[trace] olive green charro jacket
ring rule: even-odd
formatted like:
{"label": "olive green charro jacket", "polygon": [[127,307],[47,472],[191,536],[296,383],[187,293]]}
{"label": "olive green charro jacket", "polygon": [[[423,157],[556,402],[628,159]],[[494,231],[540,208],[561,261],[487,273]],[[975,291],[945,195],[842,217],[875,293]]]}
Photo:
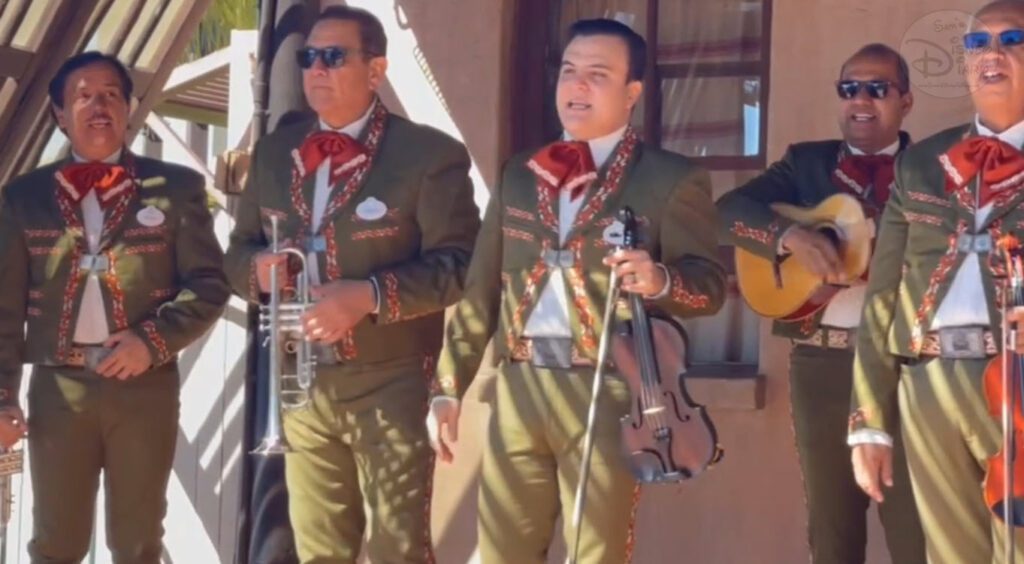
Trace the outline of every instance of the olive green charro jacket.
{"label": "olive green charro jacket", "polygon": [[[895,188],[881,219],[879,233],[871,266],[864,312],[858,337],[854,368],[851,429],[871,428],[893,433],[898,411],[896,395],[901,360],[919,358],[923,338],[929,330],[935,315],[967,254],[957,249],[957,236],[961,233],[975,233],[974,202],[976,178],[968,190],[947,194],[945,173],[938,157],[960,141],[976,133],[973,126],[964,125],[943,131],[909,148],[897,159]],[[1019,191],[995,203],[982,228],[997,240],[1000,235],[1009,233],[1024,237],[1024,191]],[[994,275],[1004,270],[998,254],[985,252],[979,255],[984,291],[995,344],[1001,342],[1001,314],[997,306]]]}
{"label": "olive green charro jacket", "polygon": [[[186,168],[143,157],[133,157],[137,186],[106,209],[99,253],[107,257],[111,268],[98,276],[111,333],[130,328],[146,343],[156,366],[174,360],[176,353],[200,337],[218,319],[231,292],[222,269],[222,252],[214,234],[202,176]],[[73,333],[88,273],[80,267],[79,255],[88,252],[78,203],[63,211],[58,203],[56,174],[69,159],[40,168],[13,180],[3,191],[0,213],[0,333],[0,405],[17,403],[23,364],[66,365],[72,346]],[[151,220],[141,223],[139,211],[152,207],[163,213],[158,226]]]}
{"label": "olive green charro jacket", "polygon": [[[442,340],[444,309],[461,297],[473,242],[481,224],[468,173],[471,159],[463,145],[445,134],[393,114],[386,115],[379,150],[362,184],[354,187],[346,203],[332,211],[329,206],[323,222],[327,252],[318,254],[321,281],[328,281],[327,255],[332,252],[342,279],[375,279],[379,289],[379,312],[362,320],[353,330],[349,354],[339,345],[339,355],[349,363],[370,363],[419,355],[435,359]],[[301,240],[305,237],[303,223],[291,200],[293,154],[308,134],[316,130],[319,121],[313,119],[286,126],[261,139],[254,151],[247,186],[241,197],[236,223],[225,259],[228,276],[236,293],[255,304],[261,299],[256,283],[253,257],[270,246],[270,215],[279,216],[279,239]],[[356,209],[372,197],[388,208],[382,218],[368,219]],[[301,184],[301,196],[306,206],[312,206],[316,174],[309,174]],[[365,144],[374,121],[372,117],[358,139]],[[342,196],[343,177],[332,191],[331,200]]]}
{"label": "olive green charro jacket", "polygon": [[[468,273],[466,293],[448,326],[445,345],[438,366],[439,389],[434,393],[461,398],[477,373],[488,341],[495,336],[495,363],[509,358],[551,274],[544,258],[545,250],[570,250],[573,264],[563,266],[573,339],[579,352],[594,360],[608,292],[609,268],[601,262],[613,246],[604,236],[621,207],[631,206],[640,222],[642,247],[670,270],[669,293],[650,305],[680,317],[711,315],[724,303],[726,275],[718,260],[715,210],[711,200],[708,174],[682,156],[638,143],[632,157],[624,164],[623,179],[617,193],[606,193],[590,187],[565,244],[559,246],[556,195],[547,207],[538,202],[538,185],[534,173],[525,165],[533,152],[517,155],[506,164],[499,188],[492,194]],[[614,153],[592,186],[599,186],[615,165]]]}

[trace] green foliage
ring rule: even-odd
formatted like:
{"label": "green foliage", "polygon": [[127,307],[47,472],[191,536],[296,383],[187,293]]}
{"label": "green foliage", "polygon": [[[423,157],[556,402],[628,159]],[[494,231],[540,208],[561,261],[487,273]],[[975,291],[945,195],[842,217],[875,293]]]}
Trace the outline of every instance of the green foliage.
{"label": "green foliage", "polygon": [[187,62],[195,60],[228,46],[230,42],[230,34],[232,29],[256,29],[258,20],[258,11],[260,0],[214,0],[198,27],[197,31],[185,51],[182,62]]}

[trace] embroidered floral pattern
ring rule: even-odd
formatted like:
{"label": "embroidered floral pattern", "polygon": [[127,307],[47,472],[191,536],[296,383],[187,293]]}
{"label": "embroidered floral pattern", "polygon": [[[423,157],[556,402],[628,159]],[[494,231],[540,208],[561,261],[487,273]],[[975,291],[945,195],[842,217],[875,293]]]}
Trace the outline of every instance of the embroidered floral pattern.
{"label": "embroidered floral pattern", "polygon": [[153,290],[150,294],[151,297],[158,299],[166,299],[171,298],[177,295],[178,290],[173,288],[163,289]]}
{"label": "embroidered floral pattern", "polygon": [[396,237],[399,233],[399,227],[395,226],[396,227],[391,227],[376,229],[359,231],[352,234],[351,239],[354,241],[370,239],[378,239]]}
{"label": "embroidered floral pattern", "polygon": [[749,227],[742,221],[735,221],[730,231],[738,237],[754,240],[765,245],[770,245],[774,234],[768,231]]}
{"label": "embroidered floral pattern", "polygon": [[164,226],[158,226],[154,227],[137,227],[128,229],[124,231],[124,237],[130,237],[161,236],[167,234],[167,228]]}
{"label": "embroidered floral pattern", "polygon": [[387,272],[383,276],[385,300],[389,313],[388,322],[398,322],[401,318],[401,308],[398,287],[398,280],[396,275],[391,272]]}
{"label": "embroidered floral pattern", "polygon": [[580,344],[584,351],[597,354],[597,340],[594,329],[596,322],[594,314],[595,310],[586,291],[585,276],[581,254],[582,246],[582,241],[578,239],[569,246],[575,256],[573,267],[564,271],[569,280],[569,286],[572,292],[572,301],[577,311],[580,329]]}
{"label": "embroidered floral pattern", "polygon": [[922,223],[937,226],[942,226],[942,218],[934,215],[911,212],[904,212],[905,219],[912,223]]}
{"label": "embroidered floral pattern", "polygon": [[625,561],[627,564],[631,564],[636,541],[636,533],[635,529],[636,521],[640,504],[642,488],[641,484],[637,482],[634,487],[631,503],[630,518],[628,526]]}
{"label": "embroidered floral pattern", "polygon": [[30,256],[44,256],[53,254],[57,254],[59,248],[57,246],[41,247],[28,247],[28,252]]}
{"label": "embroidered floral pattern", "polygon": [[115,330],[121,331],[128,326],[128,323],[125,308],[125,295],[119,281],[116,270],[116,259],[114,253],[108,252],[107,255],[109,262],[109,267],[104,276],[105,281],[112,299],[111,306],[113,314]]}
{"label": "embroidered floral pattern", "polygon": [[529,242],[533,242],[535,238],[533,234],[522,230],[509,227],[503,227],[502,230],[505,236],[513,239],[517,239]]}
{"label": "embroidered floral pattern", "polygon": [[526,221],[532,222],[536,219],[534,214],[525,210],[520,209],[508,206],[505,206],[505,213],[510,217]]}
{"label": "embroidered floral pattern", "polygon": [[[80,258],[83,254],[82,241],[78,238],[70,253],[70,270],[62,301],[60,317],[58,324],[57,359],[66,359],[69,351],[69,339],[71,328],[71,318],[74,311],[74,301],[77,294],[81,279],[80,272]],[[57,203],[63,219],[69,227],[80,231],[82,227],[74,210],[72,200],[67,196],[61,196],[64,192],[58,191]]]}
{"label": "embroidered floral pattern", "polygon": [[558,224],[558,220],[554,213],[551,191],[538,184],[537,192],[538,212],[540,216],[541,223],[553,233],[557,235],[559,233]]}
{"label": "embroidered floral pattern", "polygon": [[620,189],[626,166],[631,159],[638,141],[638,137],[632,127],[628,127],[621,142],[612,157],[611,164],[603,182],[595,194],[578,213],[573,224],[573,229],[589,224],[600,210],[604,207],[606,201]]}
{"label": "embroidered floral pattern", "polygon": [[958,255],[957,241],[960,235],[967,231],[967,223],[961,219],[955,230],[948,238],[948,250],[940,260],[936,269],[929,278],[929,283],[915,317],[911,333],[910,349],[916,354],[920,353],[922,344],[924,320],[935,306],[936,296],[939,286],[950,273]]}
{"label": "embroidered floral pattern", "polygon": [[157,351],[157,357],[154,361],[154,366],[162,365],[170,359],[170,354],[166,342],[157,330],[155,323],[151,321],[145,321],[140,325],[146,336]]}
{"label": "embroidered floral pattern", "polygon": [[685,286],[681,275],[676,268],[669,268],[670,276],[670,298],[674,301],[695,309],[704,309],[709,307],[711,302],[710,297],[706,295],[689,291]]}
{"label": "embroidered floral pattern", "polygon": [[928,193],[913,191],[907,191],[906,193],[909,199],[916,201],[937,205],[943,207],[950,208],[953,206],[948,199],[941,198]]}
{"label": "embroidered floral pattern", "polygon": [[27,239],[42,238],[58,238],[63,235],[63,232],[59,230],[26,229],[25,229],[24,234]]}
{"label": "embroidered floral pattern", "polygon": [[517,338],[522,332],[525,326],[523,318],[526,310],[533,304],[536,298],[540,281],[548,273],[548,268],[543,256],[551,247],[549,240],[544,240],[540,254],[540,258],[530,271],[525,284],[523,293],[512,315],[512,322],[506,336],[509,350],[514,348]]}
{"label": "embroidered floral pattern", "polygon": [[155,254],[167,252],[168,247],[167,243],[162,242],[158,243],[143,245],[138,245],[125,247],[121,253],[127,256],[146,254]]}

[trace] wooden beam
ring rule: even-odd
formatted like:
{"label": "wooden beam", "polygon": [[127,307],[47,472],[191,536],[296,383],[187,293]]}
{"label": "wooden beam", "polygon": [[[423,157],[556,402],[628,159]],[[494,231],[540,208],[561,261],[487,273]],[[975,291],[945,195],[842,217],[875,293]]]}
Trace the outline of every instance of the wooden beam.
{"label": "wooden beam", "polygon": [[762,72],[763,66],[761,61],[728,61],[726,62],[682,63],[673,63],[658,66],[658,73],[661,79],[723,77],[735,77],[739,78],[760,77]]}
{"label": "wooden beam", "polygon": [[65,59],[77,50],[98,23],[95,17],[100,0],[64,0],[54,8],[55,14],[40,44],[47,46],[46,54],[33,57],[28,67],[24,72],[10,107],[0,109],[0,154],[5,156],[0,162],[0,185],[6,184],[11,177],[34,163],[26,165],[26,155],[37,155],[46,141],[37,129],[41,119],[47,119],[48,103],[48,82]]}
{"label": "wooden beam", "polygon": [[658,65],[657,57],[658,47],[658,30],[659,0],[647,0],[647,17],[645,25],[647,49],[646,54],[646,79],[644,83],[644,96],[643,137],[645,142],[658,147],[662,147],[662,95],[662,67]]}
{"label": "wooden beam", "polygon": [[211,4],[213,0],[195,0],[176,35],[166,51],[146,90],[141,92],[139,104],[129,121],[128,143],[141,128],[150,112],[162,99],[163,89],[174,68],[178,66],[182,54],[195,32],[203,16]]}
{"label": "wooden beam", "polygon": [[206,181],[206,190],[209,197],[218,204],[222,209],[226,209],[227,203],[227,196],[215,187],[215,175],[208,169],[205,161],[193,152],[190,146],[158,115],[150,112],[145,122],[151,130],[159,136],[165,146],[174,146],[185,155],[189,161],[188,166],[203,175]]}
{"label": "wooden beam", "polygon": [[162,116],[169,117],[211,125],[215,125],[223,127],[227,127],[227,116],[225,112],[216,109],[199,107],[192,105],[186,105],[168,101],[160,104],[154,108],[153,112]]}
{"label": "wooden beam", "polygon": [[32,52],[9,46],[0,46],[0,76],[8,77],[20,80],[28,68],[34,55]]}

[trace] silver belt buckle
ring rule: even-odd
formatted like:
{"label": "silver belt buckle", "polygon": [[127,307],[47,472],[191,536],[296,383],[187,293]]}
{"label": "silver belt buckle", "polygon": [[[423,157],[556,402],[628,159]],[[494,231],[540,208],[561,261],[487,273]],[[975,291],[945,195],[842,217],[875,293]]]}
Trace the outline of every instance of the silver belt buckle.
{"label": "silver belt buckle", "polygon": [[99,346],[83,346],[81,347],[84,358],[84,367],[91,371],[95,371],[97,366],[112,352],[112,349]]}
{"label": "silver belt buckle", "polygon": [[308,240],[307,245],[307,252],[311,253],[315,253],[326,252],[327,247],[326,245],[326,241],[324,236],[315,236]]}
{"label": "silver belt buckle", "polygon": [[940,352],[941,357],[953,359],[986,359],[984,340],[984,327],[948,327],[938,329]]}
{"label": "silver belt buckle", "polygon": [[572,367],[572,338],[563,338],[553,337],[551,338],[531,338],[532,347],[531,364],[537,367],[546,368],[550,368],[567,369]]}
{"label": "silver belt buckle", "polygon": [[543,256],[544,261],[550,268],[569,268],[573,267],[575,260],[574,253],[570,250],[545,250]]}
{"label": "silver belt buckle", "polygon": [[992,238],[989,233],[975,234],[963,233],[958,236],[957,243],[957,247],[960,252],[965,253],[974,252],[979,253],[987,253],[992,251]]}
{"label": "silver belt buckle", "polygon": [[94,255],[89,254],[81,256],[79,263],[79,269],[93,273],[102,273],[109,270],[109,258],[105,255]]}

